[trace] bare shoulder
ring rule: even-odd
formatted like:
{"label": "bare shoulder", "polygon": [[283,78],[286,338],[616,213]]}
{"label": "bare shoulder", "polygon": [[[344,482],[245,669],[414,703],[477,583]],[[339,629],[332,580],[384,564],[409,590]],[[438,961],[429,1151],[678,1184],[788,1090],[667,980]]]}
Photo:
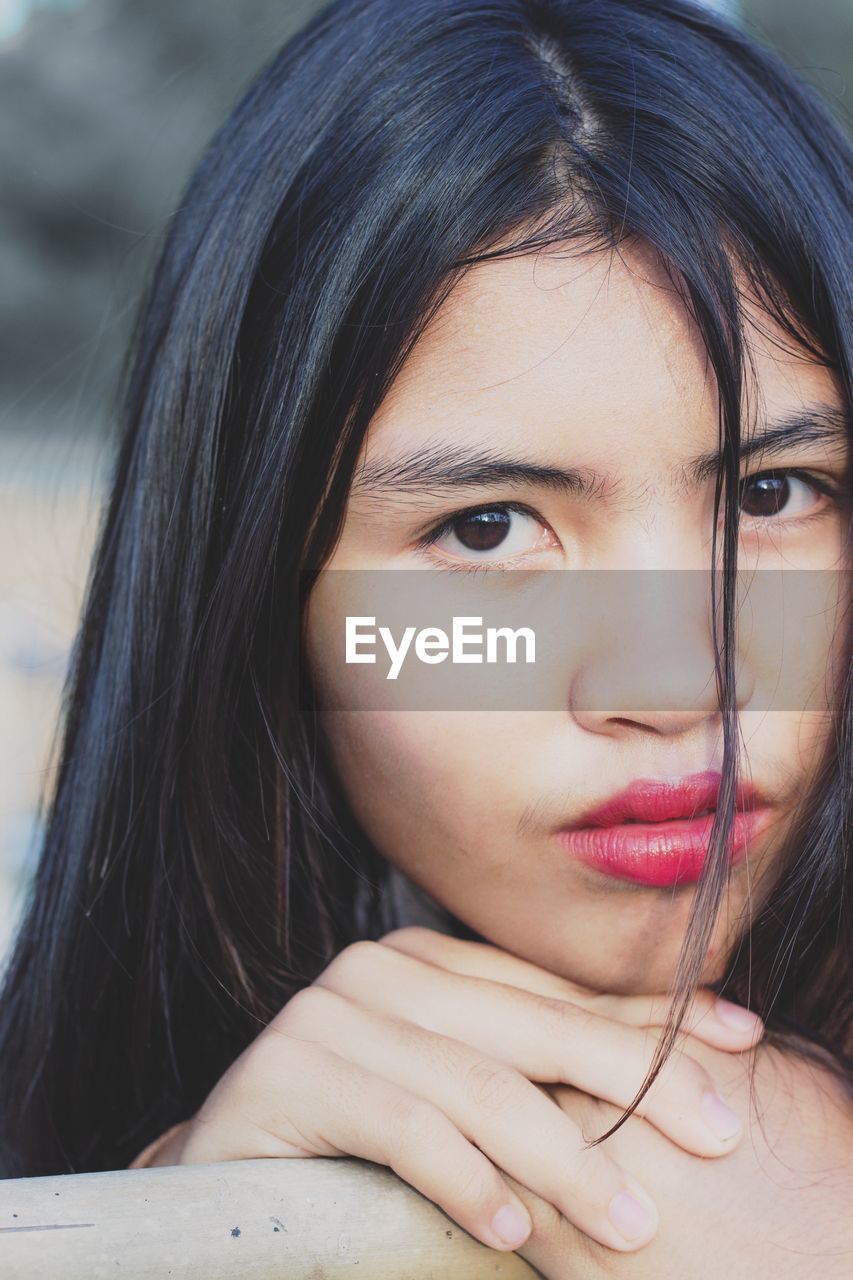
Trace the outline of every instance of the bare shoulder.
{"label": "bare shoulder", "polygon": [[[742,1163],[760,1159],[762,1169],[774,1162],[801,1169],[804,1175],[826,1165],[828,1184],[836,1181],[849,1192],[853,1166],[853,1091],[828,1067],[788,1050],[763,1044],[752,1054],[730,1055],[691,1040],[685,1050],[704,1064],[744,1120],[747,1132],[739,1150]],[[830,1167],[837,1170],[837,1180],[829,1174]]]}
{"label": "bare shoulder", "polygon": [[[577,1277],[624,1276],[626,1280],[684,1280],[752,1280],[769,1274],[780,1280],[845,1280],[853,1274],[853,1103],[850,1093],[827,1068],[766,1045],[749,1055],[729,1055],[689,1039],[683,1050],[706,1065],[721,1093],[744,1120],[744,1134],[737,1148],[727,1156],[710,1160],[688,1155],[659,1134],[647,1121],[633,1117],[604,1145],[626,1170],[644,1184],[657,1201],[662,1222],[656,1240],[637,1254],[613,1254],[584,1239],[579,1240]],[[560,1088],[551,1092],[558,1104],[580,1119],[589,1137],[602,1132],[619,1116],[615,1108]]]}

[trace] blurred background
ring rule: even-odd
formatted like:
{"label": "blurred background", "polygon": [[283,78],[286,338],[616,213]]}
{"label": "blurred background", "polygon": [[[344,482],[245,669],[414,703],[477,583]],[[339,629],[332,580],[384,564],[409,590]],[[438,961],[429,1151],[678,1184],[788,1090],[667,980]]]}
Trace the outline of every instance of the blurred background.
{"label": "blurred background", "polygon": [[[115,441],[114,392],[142,283],[185,181],[208,138],[257,69],[322,3],[312,0],[0,0],[0,586],[0,965],[23,898],[38,841],[38,799],[51,788],[53,739],[61,707],[62,684],[77,620],[104,482]],[[850,128],[853,75],[853,2],[846,0],[706,0],[781,54],[823,93]]]}

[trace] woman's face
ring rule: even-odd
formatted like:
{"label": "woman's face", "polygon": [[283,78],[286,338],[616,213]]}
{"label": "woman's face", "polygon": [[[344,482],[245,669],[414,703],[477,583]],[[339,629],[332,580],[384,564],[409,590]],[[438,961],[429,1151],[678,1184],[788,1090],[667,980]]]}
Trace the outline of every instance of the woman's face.
{"label": "woman's face", "polygon": [[[641,586],[635,600],[653,601],[662,583],[695,581],[710,589],[715,474],[696,464],[719,450],[717,390],[701,339],[663,268],[644,246],[579,257],[570,245],[536,255],[482,263],[468,272],[430,323],[370,426],[330,570],[452,570],[456,600],[498,572],[505,587],[576,581],[547,571],[595,570],[583,580],[616,583],[602,571],[625,570]],[[324,724],[337,770],[360,824],[381,853],[446,909],[498,946],[590,988],[621,992],[664,989],[671,980],[696,886],[685,828],[661,811],[652,832],[626,817],[604,839],[575,831],[580,820],[637,780],[670,781],[721,770],[722,741],[710,619],[685,602],[683,627],[668,604],[664,621],[654,605],[619,614],[626,596],[619,590],[599,613],[572,618],[540,676],[552,684],[542,705],[460,710],[437,694],[432,709],[416,709],[387,681],[381,703],[342,711],[367,668],[341,661],[340,619],[372,611],[359,592],[374,574],[322,573],[309,602],[306,626],[309,663],[325,702]],[[756,617],[737,639],[741,772],[757,789],[706,964],[705,981],[719,976],[744,914],[769,882],[796,803],[806,791],[828,737],[826,675],[837,648],[835,621],[806,591],[794,590],[777,620]],[[757,437],[797,418],[802,428],[744,456],[740,475],[766,477],[742,488],[739,562],[776,584],[781,573],[842,568],[843,509],[820,485],[843,487],[847,440],[825,429],[843,405],[834,375],[795,351],[769,319],[753,310],[749,336],[753,375],[744,401],[745,435]],[[487,473],[473,456],[503,461]],[[788,691],[779,709],[769,709],[780,686]],[[425,668],[439,682],[447,667]],[[581,479],[555,480],[557,470]]]}

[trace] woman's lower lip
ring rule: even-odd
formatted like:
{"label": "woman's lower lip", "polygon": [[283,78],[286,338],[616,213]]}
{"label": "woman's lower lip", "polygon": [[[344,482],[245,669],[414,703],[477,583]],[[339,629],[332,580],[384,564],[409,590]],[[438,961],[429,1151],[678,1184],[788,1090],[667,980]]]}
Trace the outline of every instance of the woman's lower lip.
{"label": "woman's lower lip", "polygon": [[[629,823],[611,826],[561,830],[557,837],[562,847],[572,856],[608,876],[652,887],[667,887],[698,882],[705,861],[714,814],[710,813],[693,819],[677,819],[652,823]],[[771,815],[767,807],[735,813],[732,831],[731,860],[734,866],[748,855],[750,843],[768,823]]]}

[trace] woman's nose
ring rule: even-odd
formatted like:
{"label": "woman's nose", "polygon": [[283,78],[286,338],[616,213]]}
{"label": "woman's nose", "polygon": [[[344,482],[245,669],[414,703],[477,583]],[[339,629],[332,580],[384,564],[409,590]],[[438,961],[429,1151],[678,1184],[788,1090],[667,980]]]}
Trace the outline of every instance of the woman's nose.
{"label": "woman's nose", "polygon": [[[682,735],[720,713],[714,653],[710,570],[637,569],[626,571],[596,571],[586,587],[598,599],[587,601],[588,616],[597,618],[585,649],[569,678],[568,708],[578,724],[592,732],[614,733],[637,728],[662,735]],[[752,693],[752,670],[742,661],[737,668],[736,690],[738,706],[748,703]],[[722,576],[717,573],[718,596],[722,591]],[[722,618],[722,599],[717,600],[718,619]],[[721,645],[721,622],[716,625]]]}

